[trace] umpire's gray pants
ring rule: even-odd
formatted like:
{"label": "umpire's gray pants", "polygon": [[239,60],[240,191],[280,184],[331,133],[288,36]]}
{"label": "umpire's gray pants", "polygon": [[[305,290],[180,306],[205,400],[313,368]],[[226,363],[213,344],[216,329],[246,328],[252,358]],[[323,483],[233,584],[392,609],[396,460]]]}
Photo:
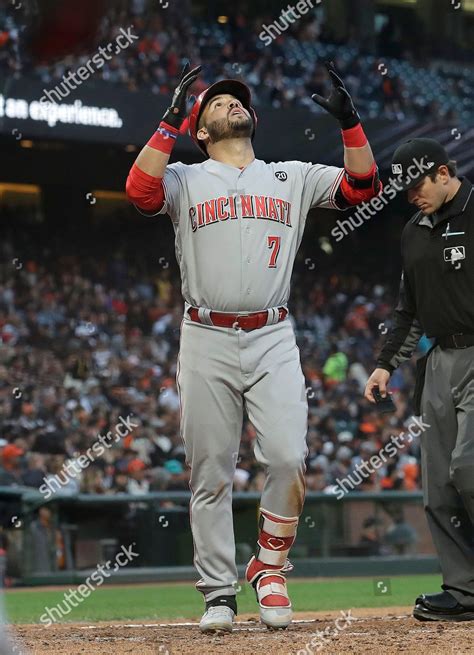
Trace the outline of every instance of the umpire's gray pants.
{"label": "umpire's gray pants", "polygon": [[181,402],[181,431],[185,446],[186,460],[191,467],[190,485],[192,492],[190,514],[195,553],[194,563],[201,577],[196,586],[208,602],[222,595],[235,595],[237,578],[232,510],[232,488],[242,432],[243,413],[245,408],[256,432],[254,447],[255,458],[266,472],[261,498],[261,507],[276,515],[290,518],[299,516],[303,505],[305,490],[305,469],[307,421],[308,410],[305,383],[293,329],[289,319],[251,331],[229,329],[195,323],[185,317],[182,324],[177,379]]}
{"label": "umpire's gray pants", "polygon": [[474,608],[474,346],[464,349],[441,349],[438,345],[428,357],[425,382],[421,403],[423,421],[431,426],[421,433],[422,473],[425,511],[441,567],[443,578],[443,589],[447,590],[464,606]]}

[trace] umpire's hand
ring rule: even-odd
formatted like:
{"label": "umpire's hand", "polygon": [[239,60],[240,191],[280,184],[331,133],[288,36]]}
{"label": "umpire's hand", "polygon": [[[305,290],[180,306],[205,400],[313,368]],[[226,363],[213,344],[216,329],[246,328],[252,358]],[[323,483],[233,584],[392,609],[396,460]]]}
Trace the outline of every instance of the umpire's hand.
{"label": "umpire's hand", "polygon": [[376,402],[374,397],[372,391],[374,387],[378,387],[380,392],[383,397],[386,397],[387,393],[387,384],[390,377],[390,373],[386,369],[376,368],[368,380],[365,388],[364,397],[372,403]]}

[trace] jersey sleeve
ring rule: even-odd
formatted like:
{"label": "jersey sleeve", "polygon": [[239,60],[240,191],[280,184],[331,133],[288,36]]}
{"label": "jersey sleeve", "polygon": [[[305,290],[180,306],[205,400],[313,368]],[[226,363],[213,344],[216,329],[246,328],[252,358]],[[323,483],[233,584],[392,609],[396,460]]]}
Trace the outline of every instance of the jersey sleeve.
{"label": "jersey sleeve", "polygon": [[320,164],[302,163],[303,167],[302,209],[307,213],[312,208],[316,207],[338,209],[344,209],[336,204],[335,196],[344,174],[344,169]]}
{"label": "jersey sleeve", "polygon": [[177,220],[179,213],[179,209],[182,204],[182,200],[184,196],[185,184],[185,165],[180,162],[167,165],[163,179],[164,196],[165,200],[163,206],[154,214],[147,214],[147,216],[154,216],[168,213],[173,221]]}
{"label": "jersey sleeve", "polygon": [[387,337],[379,356],[377,360],[377,367],[386,369],[391,373],[403,362],[411,358],[424,331],[416,316],[415,302],[413,293],[406,275],[402,272],[399,295],[399,302],[393,313],[393,326]]}
{"label": "jersey sleeve", "polygon": [[[393,314],[393,326],[387,337],[377,360],[377,367],[384,368],[391,373],[403,362],[411,358],[424,331],[423,327],[417,317],[417,307],[414,280],[410,280],[406,272],[406,266],[403,266],[399,290],[399,300]],[[402,263],[404,251],[406,252],[405,241],[410,238],[410,234],[407,223],[402,234]]]}

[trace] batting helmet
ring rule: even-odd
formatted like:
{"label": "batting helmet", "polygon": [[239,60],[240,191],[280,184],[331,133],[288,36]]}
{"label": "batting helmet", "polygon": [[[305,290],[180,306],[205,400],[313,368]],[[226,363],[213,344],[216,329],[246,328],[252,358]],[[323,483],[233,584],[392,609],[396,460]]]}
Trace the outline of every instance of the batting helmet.
{"label": "batting helmet", "polygon": [[208,154],[204,143],[197,138],[198,126],[200,117],[208,101],[213,97],[219,94],[230,94],[237,98],[242,104],[244,108],[248,110],[253,120],[253,129],[251,137],[253,140],[257,123],[257,116],[251,104],[251,93],[249,88],[243,83],[237,80],[230,79],[226,79],[217,82],[201,93],[196,99],[189,115],[189,133],[194,142],[202,151],[207,157]]}

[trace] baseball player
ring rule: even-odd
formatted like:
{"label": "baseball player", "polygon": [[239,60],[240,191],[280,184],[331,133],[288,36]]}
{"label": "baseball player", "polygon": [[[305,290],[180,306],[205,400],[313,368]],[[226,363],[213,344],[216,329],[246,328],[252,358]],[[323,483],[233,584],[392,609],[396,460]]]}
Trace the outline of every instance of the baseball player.
{"label": "baseball player", "polygon": [[419,595],[415,602],[414,617],[420,620],[474,620],[474,273],[473,258],[474,246],[474,192],[470,180],[457,177],[456,166],[442,145],[433,139],[415,138],[401,145],[393,154],[392,171],[398,177],[397,188],[407,192],[408,201],[417,207],[417,211],[405,225],[402,236],[403,271],[400,286],[400,298],[394,314],[393,327],[387,336],[377,361],[377,367],[368,380],[364,396],[373,403],[375,386],[385,397],[391,373],[412,355],[423,332],[434,341],[428,353],[417,361],[417,377],[414,396],[416,413],[421,414],[423,427],[420,436],[424,507],[443,575],[442,592]]}
{"label": "baseball player", "polygon": [[254,454],[267,473],[261,500],[258,543],[246,570],[246,580],[254,586],[259,604],[261,621],[271,628],[286,628],[291,621],[292,610],[284,575],[293,568],[288,559],[304,502],[307,417],[306,388],[292,325],[287,318],[291,271],[303,234],[307,212],[313,207],[344,209],[369,199],[380,191],[377,167],[349,93],[331,63],[327,64],[333,87],[328,99],[313,94],[313,100],[340,121],[344,146],[344,168],[294,161],[267,163],[255,157],[252,143],[258,122],[247,86],[238,80],[221,80],[209,87],[195,101],[188,118],[189,134],[207,159],[199,164],[168,163],[175,141],[186,122],[186,93],[199,74],[200,66],[190,71],[187,63],[171,103],[157,130],[135,161],[126,184],[127,197],[147,217],[168,213],[174,226],[177,258],[181,272],[184,307],[177,375],[181,406],[181,430],[191,474],[190,516],[195,550],[194,563],[201,578],[195,587],[205,596],[206,609],[200,624],[201,631],[231,630],[236,611],[237,574],[233,533],[232,488],[242,428],[244,407],[257,432]]}

